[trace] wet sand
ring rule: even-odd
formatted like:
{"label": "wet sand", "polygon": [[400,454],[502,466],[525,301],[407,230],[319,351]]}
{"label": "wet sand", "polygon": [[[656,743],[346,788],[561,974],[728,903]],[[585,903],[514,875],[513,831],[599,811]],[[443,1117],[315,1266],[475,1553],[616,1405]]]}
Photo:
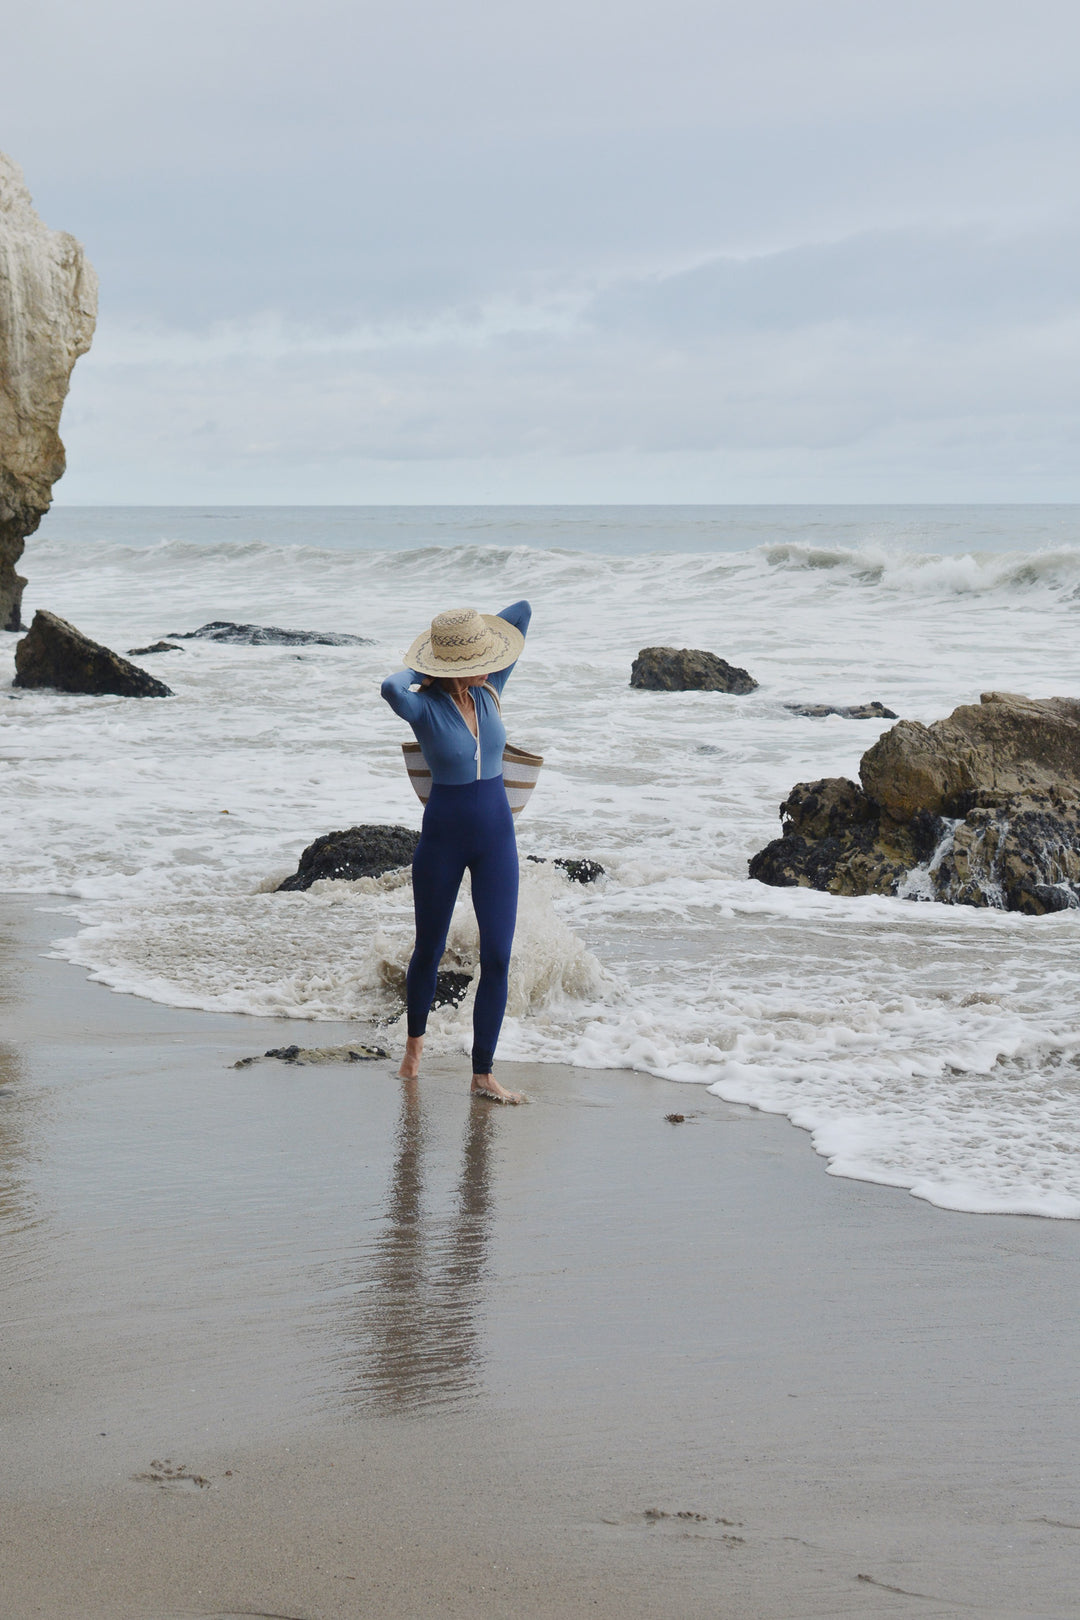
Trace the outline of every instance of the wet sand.
{"label": "wet sand", "polygon": [[797,1620],[855,1615],[1061,1620],[1080,1615],[1080,1366],[1075,1331],[1080,1225],[943,1212],[896,1191],[828,1177],[805,1136],[784,1122],[640,1075],[503,1064],[499,1075],[534,1099],[521,1111],[467,1101],[464,1064],[433,1060],[417,1088],[403,1087],[390,1063],[230,1066],[266,1048],[371,1039],[367,1029],[179,1012],[108,992],[39,953],[71,923],[12,900],[0,908],[0,1274],[3,1284],[0,1608],[6,1620],[161,1620],[170,1616],[415,1617],[603,1616]]}

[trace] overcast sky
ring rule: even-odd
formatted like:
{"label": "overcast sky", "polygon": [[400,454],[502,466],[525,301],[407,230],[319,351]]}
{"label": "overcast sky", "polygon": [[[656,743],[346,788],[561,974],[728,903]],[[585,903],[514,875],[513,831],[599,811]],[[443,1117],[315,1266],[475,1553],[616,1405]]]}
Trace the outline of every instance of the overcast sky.
{"label": "overcast sky", "polygon": [[79,362],[63,425],[70,470],[56,497],[64,502],[1080,501],[1080,7],[1057,0],[752,0],[127,0],[37,0],[5,18],[0,146],[21,164],[42,218],[80,237],[101,277],[101,314],[93,351]]}

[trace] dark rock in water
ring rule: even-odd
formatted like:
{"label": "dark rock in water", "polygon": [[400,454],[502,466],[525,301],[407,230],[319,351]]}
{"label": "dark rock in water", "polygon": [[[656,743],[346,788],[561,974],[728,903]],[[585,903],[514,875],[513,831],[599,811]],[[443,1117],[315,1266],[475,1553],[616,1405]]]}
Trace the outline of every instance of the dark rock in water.
{"label": "dark rock in water", "polygon": [[1080,907],[1080,794],[1035,791],[1001,798],[996,805],[974,805],[961,820],[949,821],[931,867],[932,897],[982,907],[993,907],[1035,915]]}
{"label": "dark rock in water", "polygon": [[599,862],[586,858],[556,858],[554,864],[565,872],[570,881],[582,884],[591,884],[607,874],[605,869]]}
{"label": "dark rock in water", "polygon": [[933,853],[939,829],[936,822],[911,828],[890,822],[854,782],[839,777],[797,784],[780,808],[784,834],[756,854],[750,862],[749,876],[775,887],[805,886],[849,896],[870,893],[895,894],[910,870]]}
{"label": "dark rock in water", "polygon": [[1032,700],[994,692],[929,727],[901,721],[866,752],[861,765],[862,786],[841,778],[798,784],[781,807],[784,833],[751,859],[749,876],[776,886],[807,886],[842,895],[885,894],[1018,911],[1032,915],[1080,907],[1080,703],[1070,699]]}
{"label": "dark rock in water", "polygon": [[742,695],[755,690],[758,684],[746,671],[707,651],[658,647],[642,648],[632,665],[630,686],[641,689],[671,691],[710,690]]}
{"label": "dark rock in water", "polygon": [[[585,884],[591,883],[606,875],[606,870],[599,862],[586,858],[555,857],[551,863],[564,871],[570,881]],[[547,864],[547,858],[529,854],[526,858],[531,862],[538,864]]]}
{"label": "dark rock in water", "polygon": [[433,1008],[449,1005],[458,1006],[464,999],[472,980],[472,973],[449,970],[440,970],[437,975],[435,991],[432,1003]]}
{"label": "dark rock in water", "polygon": [[306,890],[315,882],[324,879],[354,880],[363,877],[377,877],[410,864],[419,838],[418,832],[400,825],[360,825],[347,830],[328,833],[318,838],[302,852],[297,872],[278,886],[278,892]]}
{"label": "dark rock in water", "polygon": [[184,650],[167,641],[161,640],[145,647],[128,649],[128,656],[144,656],[171,651],[181,651]]}
{"label": "dark rock in water", "polygon": [[109,649],[91,640],[62,618],[44,610],[37,610],[28,634],[16,645],[14,686],[29,688],[49,688],[72,693],[117,695],[136,697],[170,697],[174,695],[168,687]]}
{"label": "dark rock in water", "polygon": [[311,645],[336,646],[365,646],[374,644],[370,638],[342,633],[298,631],[274,627],[235,623],[227,621],[213,621],[192,632],[168,632],[167,635],[176,639],[199,639],[234,645],[263,646],[271,645],[284,646]]}
{"label": "dark rock in water", "polygon": [[862,705],[844,706],[837,706],[822,704],[806,704],[788,703],[784,705],[787,710],[802,717],[821,718],[833,715],[851,719],[898,719],[897,714],[877,701],[873,701]]}

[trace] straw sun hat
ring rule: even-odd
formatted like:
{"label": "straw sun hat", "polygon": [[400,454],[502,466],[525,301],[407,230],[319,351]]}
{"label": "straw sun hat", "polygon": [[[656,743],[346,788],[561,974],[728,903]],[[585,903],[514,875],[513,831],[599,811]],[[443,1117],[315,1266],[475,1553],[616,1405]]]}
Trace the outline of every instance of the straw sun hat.
{"label": "straw sun hat", "polygon": [[414,641],[404,656],[405,667],[430,676],[463,676],[492,673],[505,668],[516,661],[524,647],[524,635],[506,620],[494,615],[483,615],[471,608],[458,608],[438,614],[431,622],[431,626]]}

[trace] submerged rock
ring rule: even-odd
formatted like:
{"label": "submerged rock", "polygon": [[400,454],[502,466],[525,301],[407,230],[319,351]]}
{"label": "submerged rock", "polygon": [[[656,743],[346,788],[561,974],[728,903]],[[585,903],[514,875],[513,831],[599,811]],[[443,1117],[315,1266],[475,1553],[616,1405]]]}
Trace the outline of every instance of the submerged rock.
{"label": "submerged rock", "polygon": [[174,695],[168,687],[111,650],[91,640],[62,618],[44,610],[37,610],[29,633],[16,645],[14,686],[28,688],[50,688],[71,693],[115,695],[137,697],[170,697]]}
{"label": "submerged rock", "polygon": [[755,690],[758,684],[746,671],[707,651],[661,647],[650,647],[641,650],[632,665],[630,685],[638,689],[672,691],[710,690],[742,695]]}
{"label": "submerged rock", "polygon": [[554,864],[564,872],[570,881],[585,885],[595,882],[606,875],[606,869],[598,862],[588,858],[560,858],[555,859]]}
{"label": "submerged rock", "polygon": [[751,859],[749,876],[775,886],[807,886],[842,895],[884,894],[1040,914],[1080,906],[1080,701],[1061,698],[1034,700],[1003,693],[987,693],[978,706],[966,705],[930,727],[900,721],[865,753],[860,770],[862,785],[838,777],[797,785],[780,808],[784,833]]}
{"label": "submerged rock", "polygon": [[164,640],[160,640],[145,647],[129,649],[128,656],[146,656],[171,651],[180,651],[184,650]]}
{"label": "submerged rock", "polygon": [[433,1009],[445,1006],[458,1006],[465,998],[473,977],[472,973],[446,969],[440,969],[436,977],[436,985],[432,1003]]}
{"label": "submerged rock", "polygon": [[785,709],[801,717],[822,718],[835,715],[840,717],[852,719],[898,719],[897,714],[876,700],[861,705],[841,706],[822,704],[810,704],[788,703],[784,705]]}
{"label": "submerged rock", "polygon": [[[606,869],[597,861],[587,858],[555,857],[551,863],[564,872],[569,881],[585,884],[593,883],[606,875]],[[531,862],[538,864],[547,864],[549,858],[530,854],[526,858]]]}
{"label": "submerged rock", "polygon": [[78,242],[69,234],[48,229],[37,215],[17,164],[0,152],[0,628],[21,631],[21,600],[26,580],[15,571],[27,538],[36,530],[51,501],[52,486],[65,472],[65,454],[57,431],[74,363],[90,346],[96,320],[97,279]]}
{"label": "submerged rock", "polygon": [[364,877],[377,877],[410,864],[419,838],[419,832],[399,825],[366,824],[320,836],[301,855],[297,872],[278,885],[278,892],[307,890],[314,882],[326,879],[353,880]]}
{"label": "submerged rock", "polygon": [[213,621],[192,632],[168,632],[167,635],[176,639],[199,639],[233,645],[264,646],[268,645],[287,646],[315,645],[336,646],[366,646],[375,644],[368,638],[342,633],[304,631],[222,621]]}

